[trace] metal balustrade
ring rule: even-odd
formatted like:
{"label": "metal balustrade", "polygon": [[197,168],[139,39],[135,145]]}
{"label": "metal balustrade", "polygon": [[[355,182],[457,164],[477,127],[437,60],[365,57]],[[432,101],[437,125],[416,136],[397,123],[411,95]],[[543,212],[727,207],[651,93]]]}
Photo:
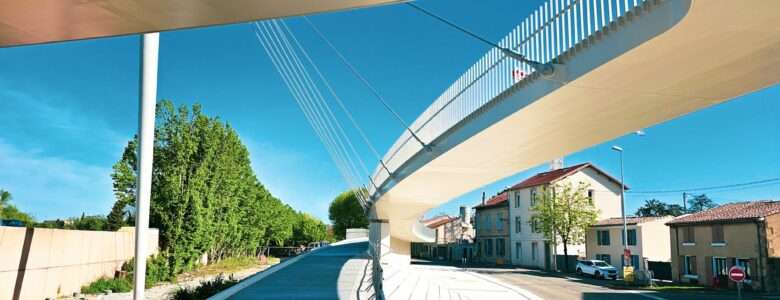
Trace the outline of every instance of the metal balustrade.
{"label": "metal balustrade", "polygon": [[[647,2],[660,0],[547,0],[500,41],[498,45],[515,51],[534,61],[541,63],[555,62],[559,57],[627,17],[638,12],[639,7]],[[492,48],[449,87],[411,124],[410,128],[426,143],[431,143],[442,134],[518,83],[538,77],[531,66],[506,56],[498,48]],[[390,172],[395,172],[409,159],[421,151],[427,151],[405,130],[382,158]],[[373,182],[381,187],[391,176],[380,164],[372,175]],[[369,193],[376,200],[380,194],[374,186],[369,186]]]}

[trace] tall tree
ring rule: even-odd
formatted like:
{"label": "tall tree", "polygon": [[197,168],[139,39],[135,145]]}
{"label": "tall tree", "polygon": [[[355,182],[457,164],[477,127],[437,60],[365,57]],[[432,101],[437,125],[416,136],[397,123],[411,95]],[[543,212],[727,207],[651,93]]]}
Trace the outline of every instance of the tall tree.
{"label": "tall tree", "polygon": [[[252,169],[248,151],[233,128],[217,118],[206,116],[199,105],[175,107],[172,102],[165,100],[158,103],[155,134],[150,215],[150,225],[160,230],[161,254],[168,263],[167,269],[173,276],[196,265],[202,255],[207,254],[212,262],[226,257],[240,255],[254,255],[270,244],[282,245],[291,238],[295,219],[295,211],[270,194],[257,179]],[[112,175],[116,202],[108,218],[111,229],[119,226],[126,206],[135,207],[136,157],[136,143],[133,139],[128,144],[119,161],[115,164]]]}
{"label": "tall tree", "polygon": [[692,197],[692,198],[688,200],[689,205],[688,210],[689,213],[693,213],[702,211],[713,208],[719,206],[711,200],[706,194],[699,194],[701,195],[696,195]]}
{"label": "tall tree", "polygon": [[549,185],[543,188],[542,192],[537,194],[536,204],[531,209],[535,213],[531,222],[535,219],[547,239],[553,241],[559,239],[563,245],[565,269],[568,272],[568,244],[579,244],[584,242],[587,229],[596,222],[598,211],[590,201],[587,195],[588,184],[581,182],[575,186],[570,182]]}
{"label": "tall tree", "polygon": [[303,212],[297,214],[297,220],[293,227],[293,241],[296,243],[305,245],[311,242],[322,241],[327,238],[327,228],[324,223],[307,213],[301,213]]}
{"label": "tall tree", "polygon": [[346,234],[346,229],[351,228],[368,228],[368,219],[355,193],[352,189],[341,193],[331,203],[329,209],[329,218],[333,226],[333,232],[337,239],[344,239]]}
{"label": "tall tree", "polygon": [[644,217],[669,216],[678,216],[684,213],[683,209],[680,205],[676,204],[668,204],[656,199],[652,199],[650,200],[646,200],[644,205],[637,209],[636,215]]}
{"label": "tall tree", "polygon": [[1,189],[0,190],[0,219],[2,219],[3,215],[3,213],[2,215],[3,209],[12,198],[12,197],[11,193],[5,190]]}

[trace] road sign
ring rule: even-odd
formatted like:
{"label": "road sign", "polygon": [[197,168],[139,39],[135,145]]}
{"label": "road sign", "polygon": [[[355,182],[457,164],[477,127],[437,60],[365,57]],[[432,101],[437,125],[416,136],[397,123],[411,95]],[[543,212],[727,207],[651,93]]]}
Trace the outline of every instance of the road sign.
{"label": "road sign", "polygon": [[746,275],[744,269],[738,266],[734,266],[730,268],[728,273],[729,279],[735,282],[741,282],[745,280]]}
{"label": "road sign", "polygon": [[626,259],[630,259],[631,257],[631,253],[630,249],[626,248],[624,250],[624,256]]}

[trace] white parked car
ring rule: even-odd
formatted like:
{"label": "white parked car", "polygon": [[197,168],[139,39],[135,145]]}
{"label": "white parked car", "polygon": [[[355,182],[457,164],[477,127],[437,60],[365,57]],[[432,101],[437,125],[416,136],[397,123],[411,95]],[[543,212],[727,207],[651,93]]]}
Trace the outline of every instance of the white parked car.
{"label": "white parked car", "polygon": [[613,266],[603,261],[599,260],[579,260],[576,266],[576,273],[579,275],[587,274],[593,276],[597,278],[606,278],[617,279],[617,269]]}

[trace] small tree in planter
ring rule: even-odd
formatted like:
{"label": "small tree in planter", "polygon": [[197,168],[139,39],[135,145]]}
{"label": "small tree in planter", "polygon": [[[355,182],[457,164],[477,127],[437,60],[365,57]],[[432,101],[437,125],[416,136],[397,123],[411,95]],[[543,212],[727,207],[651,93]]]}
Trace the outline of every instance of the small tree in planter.
{"label": "small tree in planter", "polygon": [[571,182],[554,184],[543,187],[541,192],[536,194],[535,205],[531,208],[535,215],[533,216],[545,237],[554,243],[559,239],[563,245],[564,255],[565,271],[568,272],[569,259],[568,254],[568,245],[584,243],[587,229],[596,222],[598,211],[587,195],[589,184],[581,182],[575,186]]}

